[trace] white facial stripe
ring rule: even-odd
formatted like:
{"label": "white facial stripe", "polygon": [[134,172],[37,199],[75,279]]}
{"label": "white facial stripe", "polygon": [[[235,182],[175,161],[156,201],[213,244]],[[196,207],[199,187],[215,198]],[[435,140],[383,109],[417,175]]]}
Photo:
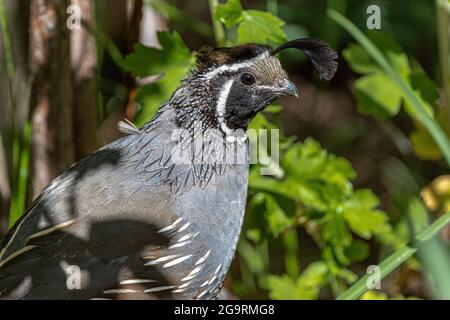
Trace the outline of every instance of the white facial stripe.
{"label": "white facial stripe", "polygon": [[225,118],[224,118],[226,106],[229,94],[234,81],[235,80],[228,80],[223,86],[221,89],[216,108],[217,116],[219,124],[223,132],[228,136],[228,135],[232,135],[233,131],[229,128],[227,126],[225,122]]}
{"label": "white facial stripe", "polygon": [[206,79],[210,79],[221,73],[225,72],[232,72],[237,71],[241,69],[249,67],[253,65],[255,61],[264,59],[269,57],[269,56],[268,52],[265,52],[251,59],[250,59],[245,62],[238,63],[234,64],[227,64],[216,68],[205,74]]}
{"label": "white facial stripe", "polygon": [[259,85],[254,87],[257,89],[268,90],[273,90],[271,91],[276,90],[274,91],[279,90],[280,90],[280,88],[272,86],[264,85]]}
{"label": "white facial stripe", "polygon": [[220,74],[226,71],[227,72],[232,72],[237,71],[244,68],[247,68],[253,65],[253,63],[247,62],[243,63],[240,63],[232,65],[224,65],[217,68],[211,71],[206,74],[205,75],[206,78],[209,79],[213,78],[219,74]]}

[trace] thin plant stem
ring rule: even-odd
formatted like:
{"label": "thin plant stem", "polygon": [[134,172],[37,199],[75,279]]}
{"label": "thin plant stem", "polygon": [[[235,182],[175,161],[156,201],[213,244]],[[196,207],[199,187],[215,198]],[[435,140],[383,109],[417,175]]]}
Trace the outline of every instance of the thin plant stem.
{"label": "thin plant stem", "polygon": [[214,16],[216,7],[218,6],[218,0],[208,0],[213,28],[216,42],[217,46],[224,46],[226,38],[225,37],[225,32],[223,26],[220,21],[216,20]]}

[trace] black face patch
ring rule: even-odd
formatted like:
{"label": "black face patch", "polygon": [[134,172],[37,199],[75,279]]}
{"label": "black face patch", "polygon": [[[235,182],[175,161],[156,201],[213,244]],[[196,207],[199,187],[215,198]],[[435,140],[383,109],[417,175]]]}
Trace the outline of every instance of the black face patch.
{"label": "black face patch", "polygon": [[276,99],[277,97],[271,90],[262,90],[255,87],[248,86],[244,84],[239,80],[235,80],[230,90],[227,100],[224,118],[227,127],[234,130],[239,129],[247,129],[249,123],[256,114],[261,111]]}

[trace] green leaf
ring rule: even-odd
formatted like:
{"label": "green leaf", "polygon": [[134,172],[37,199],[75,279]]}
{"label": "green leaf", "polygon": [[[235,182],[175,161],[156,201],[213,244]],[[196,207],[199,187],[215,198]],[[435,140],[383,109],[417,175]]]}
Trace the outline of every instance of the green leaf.
{"label": "green leaf", "polygon": [[337,214],[333,214],[332,218],[326,222],[323,228],[322,233],[323,239],[329,243],[334,247],[346,247],[350,245],[352,238],[343,218],[342,215]]}
{"label": "green leaf", "polygon": [[171,69],[177,69],[181,68],[186,69],[187,66],[192,66],[194,60],[193,55],[183,41],[177,32],[158,32],[158,38],[162,48],[155,48],[147,47],[141,44],[136,44],[134,48],[134,52],[127,55],[121,65],[125,70],[130,72],[135,76],[139,76],[141,77],[163,73],[167,73]]}
{"label": "green leaf", "polygon": [[430,79],[426,73],[422,71],[418,71],[410,75],[410,82],[413,88],[420,93],[424,100],[431,104],[435,103],[439,97],[439,93],[437,85]]}
{"label": "green leaf", "polygon": [[323,261],[318,261],[310,264],[297,279],[293,279],[286,275],[280,276],[269,275],[268,280],[269,295],[272,299],[283,300],[310,300],[317,299],[319,295],[321,287],[323,287],[327,282],[328,269],[326,265]]}
{"label": "green leaf", "polygon": [[269,193],[273,195],[277,194],[281,194],[294,200],[297,195],[296,188],[298,184],[289,180],[281,180],[273,178],[274,177],[263,176],[260,174],[259,167],[255,166],[250,171],[249,184],[249,188],[253,191],[264,191]]}
{"label": "green leaf", "polygon": [[295,217],[292,215],[288,215],[279,204],[275,199],[275,198],[270,195],[266,194],[266,201],[267,213],[266,218],[268,222],[268,225],[274,237],[278,237],[285,229],[293,225],[295,221]]}
{"label": "green leaf", "polygon": [[238,27],[237,34],[238,32],[238,43],[253,43],[264,44],[273,43],[277,44],[285,42],[287,38],[285,33],[281,27],[284,25],[284,22],[269,12],[254,10],[245,10],[242,14],[242,20]]}
{"label": "green leaf", "polygon": [[384,212],[375,209],[379,203],[378,198],[369,190],[359,190],[355,192],[354,196],[344,203],[342,208],[343,210],[344,217],[351,230],[364,239],[370,239],[373,234],[383,234],[391,231],[387,216]]}
{"label": "green leaf", "polygon": [[406,54],[402,53],[387,52],[387,56],[394,69],[400,76],[406,83],[411,72],[411,69],[408,58]]}
{"label": "green leaf", "polygon": [[259,251],[258,248],[254,246],[244,239],[244,240],[239,241],[238,247],[238,251],[240,255],[244,260],[252,273],[256,275],[264,273],[266,268],[263,256]]}
{"label": "green leaf", "polygon": [[[392,117],[398,113],[400,109],[402,100],[405,104],[405,110],[414,118],[418,117],[417,113],[402,89],[381,67],[377,65],[361,45],[352,44],[342,53],[353,70],[364,75],[355,82],[355,95],[357,102],[358,109],[361,113],[370,114],[384,118]],[[433,116],[433,112],[430,102],[434,102],[437,97],[437,89],[434,84],[418,66],[413,74],[406,54],[388,50],[385,52],[390,63],[401,79],[406,83],[410,83],[412,88],[430,116]]]}
{"label": "green leaf", "polygon": [[379,71],[379,68],[375,62],[370,57],[364,49],[360,45],[354,44],[350,44],[342,53],[345,59],[349,65],[352,70],[358,73],[362,74],[366,74]]}
{"label": "green leaf", "polygon": [[271,299],[278,300],[299,300],[300,298],[297,292],[296,283],[292,278],[287,275],[277,276],[273,275],[269,275],[267,285],[268,283],[268,288],[270,292],[269,295]]}
{"label": "green leaf", "polygon": [[[422,105],[424,110],[430,118],[433,118],[434,114],[433,108],[432,107],[428,102],[423,99],[419,90],[413,90],[417,99],[419,100]],[[419,117],[417,111],[412,104],[410,99],[405,99],[405,111],[414,119],[418,119]]]}
{"label": "green leaf", "polygon": [[353,187],[350,181],[356,177],[356,173],[353,169],[349,161],[343,158],[332,155],[329,155],[327,165],[323,171],[320,176],[323,181],[337,186],[341,190],[343,191],[343,194],[348,194],[353,191]]}
{"label": "green leaf", "polygon": [[320,174],[325,168],[327,164],[327,152],[321,148],[321,145],[312,139],[306,139],[302,145],[298,144],[289,149],[283,157],[282,164],[288,175],[292,175],[304,180],[305,179],[319,176]]}
{"label": "green leaf", "polygon": [[241,5],[240,0],[228,0],[227,3],[217,6],[215,13],[215,18],[224,24],[228,28],[238,23],[242,16],[243,9]]}
{"label": "green leaf", "polygon": [[320,211],[325,211],[328,207],[328,205],[322,197],[322,193],[323,187],[318,183],[302,183],[297,186],[298,198],[302,204],[310,208]]}
{"label": "green leaf", "polygon": [[266,186],[262,186],[261,178],[255,177],[256,181],[261,181],[260,188],[265,188],[272,185],[273,191],[285,192],[291,197],[298,198],[303,205],[321,211],[334,208],[342,201],[344,196],[349,195],[354,191],[350,179],[355,178],[355,173],[350,164],[347,160],[327,153],[317,142],[312,139],[306,139],[303,144],[294,144],[287,150],[282,159],[282,167],[285,169],[286,177],[281,183],[279,182],[275,185],[266,179]]}
{"label": "green leaf", "polygon": [[377,115],[383,117],[396,115],[400,109],[401,105],[402,93],[396,84],[383,72],[378,71],[362,77],[355,82],[356,95],[358,110],[363,113]]}
{"label": "green leaf", "polygon": [[294,145],[286,152],[282,160],[282,165],[286,172],[286,180],[291,182],[289,188],[291,190],[297,190],[299,199],[303,204],[319,210],[325,210],[341,201],[343,196],[351,193],[353,188],[349,180],[355,178],[355,173],[348,161],[342,158],[327,153],[317,142],[312,139],[306,139],[302,145]]}
{"label": "green leaf", "polygon": [[359,262],[363,261],[368,257],[370,252],[369,245],[365,242],[360,240],[356,240],[351,243],[349,247],[345,248],[344,252],[348,259],[352,261],[353,262]]}
{"label": "green leaf", "polygon": [[161,105],[168,100],[175,89],[179,86],[180,82],[190,69],[194,66],[195,62],[194,56],[186,46],[177,32],[158,32],[158,38],[162,48],[152,48],[137,44],[133,53],[131,53],[122,61],[121,66],[127,71],[131,72],[134,76],[143,77],[159,74],[162,74],[161,79],[150,85],[144,86],[138,89],[136,100],[142,107],[135,120],[136,124],[139,126],[151,119]]}

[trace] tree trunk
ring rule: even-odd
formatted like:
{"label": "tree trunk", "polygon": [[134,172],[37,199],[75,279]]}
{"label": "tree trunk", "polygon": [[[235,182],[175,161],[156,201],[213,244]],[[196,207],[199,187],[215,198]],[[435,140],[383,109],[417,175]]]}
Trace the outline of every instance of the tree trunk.
{"label": "tree trunk", "polygon": [[31,9],[30,48],[30,66],[32,78],[31,105],[31,119],[33,128],[32,139],[32,190],[33,198],[37,196],[49,182],[74,161],[73,126],[73,95],[71,82],[70,45],[70,32],[66,25],[68,1],[48,0],[33,0]]}
{"label": "tree trunk", "polygon": [[73,77],[73,96],[74,102],[73,113],[74,121],[75,155],[76,159],[80,159],[90,154],[99,147],[99,141],[97,133],[97,129],[99,120],[98,109],[98,100],[96,80],[96,53],[94,33],[94,3],[90,0],[72,0],[72,4],[80,7],[81,17],[81,28],[72,30],[71,35],[71,62]]}

